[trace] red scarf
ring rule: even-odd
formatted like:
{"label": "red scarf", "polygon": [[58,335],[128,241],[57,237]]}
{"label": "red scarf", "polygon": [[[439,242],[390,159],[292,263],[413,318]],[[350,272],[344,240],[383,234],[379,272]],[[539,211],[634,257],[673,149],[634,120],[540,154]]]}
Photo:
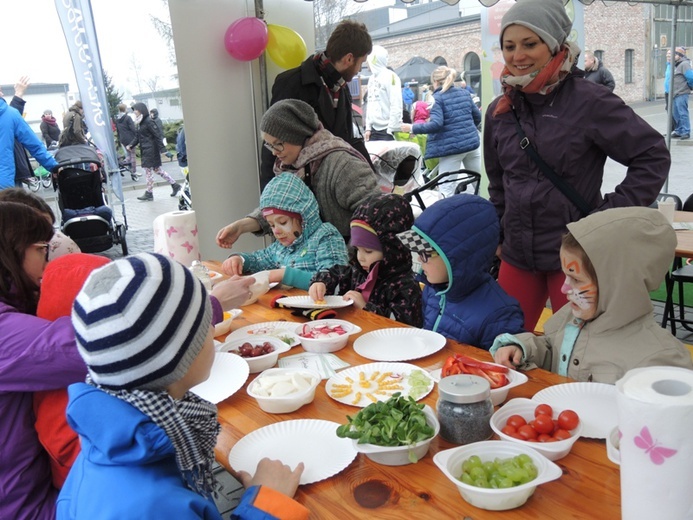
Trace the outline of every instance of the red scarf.
{"label": "red scarf", "polygon": [[43,121],[50,125],[56,126],[56,121],[55,117],[51,116],[47,117],[46,116],[42,116],[42,121]]}

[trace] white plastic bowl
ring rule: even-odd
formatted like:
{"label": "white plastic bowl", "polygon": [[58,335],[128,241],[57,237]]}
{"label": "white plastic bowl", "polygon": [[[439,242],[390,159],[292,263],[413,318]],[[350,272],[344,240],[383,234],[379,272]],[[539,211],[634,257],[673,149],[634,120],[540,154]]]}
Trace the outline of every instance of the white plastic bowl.
{"label": "white plastic bowl", "polygon": [[[562,475],[562,470],[555,464],[530,447],[522,446],[516,443],[501,441],[482,441],[439,452],[433,458],[434,462],[447,478],[457,486],[459,492],[464,500],[475,507],[488,510],[499,511],[516,508],[524,504],[534,492],[538,485],[557,479]],[[538,471],[537,477],[532,481],[515,487],[502,489],[482,488],[466,484],[458,479],[462,473],[462,463],[471,456],[476,455],[480,457],[483,462],[492,461],[497,457],[502,459],[514,457],[522,454],[526,454],[531,457]]]}
{"label": "white plastic bowl", "polygon": [[[533,448],[551,461],[555,461],[567,456],[573,445],[578,439],[582,430],[582,421],[575,429],[570,431],[571,435],[569,439],[553,442],[544,443],[540,442],[531,442],[517,439],[505,434],[501,431],[510,416],[515,415],[520,415],[528,422],[534,419],[534,412],[537,406],[541,403],[528,399],[518,398],[509,401],[491,416],[490,424],[494,432],[503,440]],[[554,420],[562,410],[555,409],[554,412]]]}
{"label": "white plastic bowl", "polygon": [[506,374],[509,380],[509,383],[502,387],[495,389],[491,389],[490,393],[493,406],[498,406],[506,400],[510,389],[522,385],[528,381],[528,377],[523,373],[509,368]]}
{"label": "white plastic bowl", "polygon": [[223,352],[233,352],[238,353],[238,348],[245,343],[249,343],[254,346],[264,344],[266,341],[273,345],[275,350],[270,353],[255,357],[246,357],[242,358],[248,363],[250,369],[250,373],[257,373],[272,367],[277,363],[279,354],[287,351],[291,348],[286,343],[277,338],[269,336],[252,336],[254,337],[232,340],[228,341],[224,343],[219,347],[218,351]]}
{"label": "white plastic bowl", "polygon": [[224,312],[224,320],[216,325],[215,326],[214,338],[227,334],[229,331],[233,320],[237,317],[243,313],[243,311],[239,309],[233,309],[228,312]]}
{"label": "white plastic bowl", "polygon": [[[316,389],[321,380],[321,376],[316,372],[308,369],[286,368],[274,368],[263,371],[247,388],[247,393],[256,400],[263,411],[276,414],[289,413],[297,410],[306,404],[311,403],[314,399]],[[285,374],[300,374],[311,381],[310,386],[297,392],[280,397],[274,397],[259,395],[256,390],[260,380],[264,377]]]}
{"label": "white plastic bowl", "polygon": [[359,444],[357,439],[352,439],[353,446],[359,453],[363,453],[370,459],[379,464],[391,466],[398,466],[410,464],[409,456],[409,452],[412,451],[418,460],[424,457],[428,451],[432,440],[438,435],[440,428],[440,424],[433,409],[429,406],[425,404],[423,411],[426,416],[428,424],[434,429],[434,433],[431,438],[418,442],[411,446],[400,446],[392,447],[380,446],[372,444]]}
{"label": "white plastic bowl", "polygon": [[[314,321],[298,326],[294,331],[299,337],[301,344],[305,351],[319,353],[329,353],[337,351],[345,347],[351,335],[359,333],[362,329],[356,325],[344,320],[334,319],[327,319]],[[346,333],[332,338],[323,338],[319,339],[307,338],[302,335],[304,327],[315,328],[325,325],[332,326],[341,325],[343,329],[347,331]]]}

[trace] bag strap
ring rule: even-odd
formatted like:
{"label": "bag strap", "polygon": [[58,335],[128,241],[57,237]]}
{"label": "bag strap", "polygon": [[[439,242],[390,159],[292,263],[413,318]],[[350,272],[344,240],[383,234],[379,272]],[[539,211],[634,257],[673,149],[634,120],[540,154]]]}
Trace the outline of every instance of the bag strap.
{"label": "bag strap", "polygon": [[515,119],[517,132],[520,138],[520,146],[537,165],[544,174],[584,215],[590,214],[593,209],[575,189],[561,177],[557,175],[554,171],[540,156],[526,135],[521,126],[517,114],[513,107],[512,112]]}

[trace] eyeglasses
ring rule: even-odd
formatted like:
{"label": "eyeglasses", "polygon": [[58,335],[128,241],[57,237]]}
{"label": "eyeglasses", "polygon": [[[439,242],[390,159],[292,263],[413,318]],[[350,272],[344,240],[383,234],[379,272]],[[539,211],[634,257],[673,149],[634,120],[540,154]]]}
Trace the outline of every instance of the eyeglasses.
{"label": "eyeglasses", "polygon": [[284,145],[283,143],[271,144],[267,142],[262,143],[266,149],[267,148],[269,151],[274,152],[280,153],[284,151]]}
{"label": "eyeglasses", "polygon": [[427,263],[432,258],[439,256],[437,252],[433,251],[427,251],[425,250],[418,253],[420,261],[424,264]]}
{"label": "eyeglasses", "polygon": [[49,259],[49,255],[50,245],[51,244],[43,242],[41,243],[35,243],[32,245],[38,248],[45,248],[45,259],[47,263]]}

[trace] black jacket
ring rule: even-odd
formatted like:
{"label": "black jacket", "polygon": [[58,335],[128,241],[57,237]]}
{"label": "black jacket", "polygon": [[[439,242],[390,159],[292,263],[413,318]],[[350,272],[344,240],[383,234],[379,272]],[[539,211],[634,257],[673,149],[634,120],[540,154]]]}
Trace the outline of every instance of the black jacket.
{"label": "black jacket", "polygon": [[609,70],[604,67],[600,62],[598,66],[597,70],[591,71],[585,71],[585,79],[586,79],[595,83],[603,85],[613,92],[615,88],[615,81],[612,75]]}
{"label": "black jacket", "polygon": [[[332,96],[325,87],[314,64],[314,56],[310,55],[299,67],[284,72],[276,77],[272,90],[271,105],[285,99],[300,99],[313,107],[325,129],[353,145],[354,143],[352,112],[351,108],[352,100],[348,87],[343,88],[336,109],[332,106]],[[273,166],[275,161],[271,152],[262,146],[260,181],[262,189],[274,177]],[[369,156],[365,155],[366,159],[370,161]],[[363,150],[358,150],[363,154]]]}
{"label": "black jacket", "polygon": [[126,146],[135,140],[137,131],[134,121],[128,114],[122,112],[115,120],[116,129],[117,131],[119,140],[122,145]]}
{"label": "black jacket", "polygon": [[[26,151],[20,142],[15,139],[14,142],[15,178],[15,184],[18,185],[22,179],[33,177],[33,170],[28,156]],[[25,100],[14,95],[9,105],[9,106],[17,110],[20,114],[24,113]]]}
{"label": "black jacket", "polygon": [[135,140],[129,144],[133,146],[139,143],[141,152],[141,164],[143,168],[156,168],[161,166],[161,154],[163,146],[162,138],[157,125],[149,116],[143,116],[138,128],[137,134]]}

